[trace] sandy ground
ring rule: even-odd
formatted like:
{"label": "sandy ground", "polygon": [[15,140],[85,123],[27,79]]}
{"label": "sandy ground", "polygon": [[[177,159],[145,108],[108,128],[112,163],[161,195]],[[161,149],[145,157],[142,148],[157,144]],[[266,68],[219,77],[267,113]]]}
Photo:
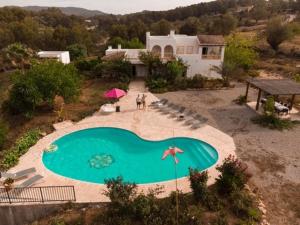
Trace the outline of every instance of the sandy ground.
{"label": "sandy ground", "polygon": [[[210,90],[173,92],[162,94],[156,94],[160,98],[164,97],[175,103],[180,104],[186,107],[197,111],[209,119],[208,123],[233,137],[237,148],[237,153],[238,157],[247,163],[253,175],[250,182],[253,187],[257,187],[267,207],[267,211],[268,221],[273,225],[293,225],[300,224],[300,125],[292,130],[282,132],[259,127],[251,122],[251,118],[257,114],[246,106],[239,106],[231,101],[235,99],[240,95],[245,93],[245,85],[237,83],[235,89],[223,90]],[[250,100],[256,100],[256,90],[250,90]]]}

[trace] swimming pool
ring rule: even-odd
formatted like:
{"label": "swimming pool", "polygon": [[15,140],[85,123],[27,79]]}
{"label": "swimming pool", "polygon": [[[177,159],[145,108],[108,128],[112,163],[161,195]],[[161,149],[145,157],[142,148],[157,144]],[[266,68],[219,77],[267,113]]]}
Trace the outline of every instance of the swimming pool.
{"label": "swimming pool", "polygon": [[131,131],[117,128],[103,127],[98,127],[77,131],[64,136],[52,143],[58,147],[52,152],[44,152],[42,160],[46,168],[59,175],[77,180],[101,184],[105,184],[105,179],[122,176],[125,181],[143,184],[161,182],[175,179],[174,168],[174,161],[171,156],[164,160],[161,160],[164,151],[171,146],[175,146],[183,150],[184,154],[178,154],[179,163],[177,165],[177,170],[178,178],[188,176],[188,167],[197,168],[203,170],[212,166],[218,161],[218,153],[212,146],[202,141],[196,139],[183,137],[177,137],[159,141],[150,141],[141,138]]}

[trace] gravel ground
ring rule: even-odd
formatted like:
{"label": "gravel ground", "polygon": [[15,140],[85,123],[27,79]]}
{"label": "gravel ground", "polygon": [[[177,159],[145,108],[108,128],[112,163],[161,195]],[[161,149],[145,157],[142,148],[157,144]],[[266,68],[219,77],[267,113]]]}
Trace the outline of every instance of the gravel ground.
{"label": "gravel ground", "polygon": [[[236,144],[238,157],[248,164],[250,171],[253,175],[250,182],[253,187],[257,187],[267,208],[267,218],[271,225],[295,225],[300,224],[300,125],[291,130],[282,132],[260,127],[251,122],[251,118],[255,116],[255,112],[246,106],[239,106],[232,101],[245,92],[245,84],[236,84],[236,88],[225,90],[213,90],[185,91],[171,92],[163,94],[156,94],[160,98],[166,98],[175,103],[180,104],[188,108],[196,111],[209,119],[209,124],[232,136]],[[255,100],[257,95],[256,91],[252,89],[249,96],[250,100]]]}

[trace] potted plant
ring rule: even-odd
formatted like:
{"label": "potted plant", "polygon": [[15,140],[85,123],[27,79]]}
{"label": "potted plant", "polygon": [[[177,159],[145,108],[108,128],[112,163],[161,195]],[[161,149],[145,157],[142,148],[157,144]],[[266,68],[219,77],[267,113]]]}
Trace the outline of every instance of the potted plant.
{"label": "potted plant", "polygon": [[7,191],[8,190],[12,189],[12,188],[14,181],[12,178],[8,178],[4,180],[6,181],[3,182],[3,184]]}

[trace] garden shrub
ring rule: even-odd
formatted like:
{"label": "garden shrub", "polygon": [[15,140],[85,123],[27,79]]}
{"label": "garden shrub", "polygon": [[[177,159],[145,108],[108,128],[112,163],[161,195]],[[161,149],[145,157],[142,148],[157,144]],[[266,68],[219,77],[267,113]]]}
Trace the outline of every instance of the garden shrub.
{"label": "garden shrub", "polygon": [[246,183],[249,178],[246,174],[245,172],[245,168],[243,167],[241,162],[232,155],[231,155],[224,160],[222,165],[216,167],[217,170],[221,173],[217,179],[216,180],[216,185],[219,192],[219,193],[224,194],[230,194],[236,191],[239,191],[243,189]]}
{"label": "garden shrub", "polygon": [[36,107],[43,103],[47,103],[48,105],[52,106],[54,98],[57,95],[62,96],[67,103],[74,100],[78,97],[80,89],[80,78],[75,67],[71,64],[67,65],[54,61],[47,61],[43,63],[35,65],[29,70],[24,73],[18,72],[20,73],[15,74],[13,81],[13,86],[9,93],[8,105],[12,113],[22,113],[25,115],[34,113]]}
{"label": "garden shrub", "polygon": [[2,149],[4,144],[6,140],[7,130],[8,132],[6,124],[2,121],[0,119],[0,150]]}
{"label": "garden shrub", "polygon": [[190,185],[194,196],[197,201],[201,201],[205,202],[207,198],[208,192],[207,184],[208,178],[208,173],[207,171],[201,172],[197,169],[189,168],[189,175]]}
{"label": "garden shrub", "polygon": [[87,71],[91,71],[101,62],[97,59],[80,59],[75,62],[75,67],[81,72]]}
{"label": "garden shrub", "polygon": [[275,101],[273,97],[268,97],[266,102],[264,106],[264,114],[269,116],[274,115],[275,111]]}
{"label": "garden shrub", "polygon": [[293,78],[296,82],[300,83],[300,73],[296,74],[293,76]]}
{"label": "garden shrub", "polygon": [[226,213],[222,211],[220,211],[217,216],[217,217],[213,223],[213,225],[227,225],[229,224],[227,218]]}
{"label": "garden shrub", "polygon": [[72,61],[75,60],[87,57],[87,50],[86,46],[85,46],[81,44],[72,44],[74,45],[70,45],[66,48],[67,50],[67,52],[68,50],[70,54],[70,58]]}
{"label": "garden shrub", "polygon": [[149,89],[149,90],[153,92],[158,93],[166,92],[168,90],[167,87],[167,81],[165,79],[161,78],[156,78],[158,79],[147,79],[146,81],[146,85]]}
{"label": "garden shrub", "polygon": [[105,180],[105,182],[107,189],[108,190],[103,193],[110,199],[111,203],[111,209],[116,210],[118,213],[123,214],[129,212],[130,208],[130,204],[133,200],[136,195],[137,187],[137,185],[133,183],[125,182],[124,182],[122,177],[118,177]]}
{"label": "garden shrub", "polygon": [[257,207],[255,206],[255,202],[254,198],[244,191],[236,191],[231,194],[230,199],[231,204],[232,202],[231,208],[232,212],[239,218],[249,220],[247,221],[257,222],[261,220],[261,213]]}
{"label": "garden shrub", "polygon": [[36,144],[40,137],[40,130],[38,129],[33,129],[24,134],[23,136],[18,139],[13,147],[5,151],[3,159],[0,165],[6,169],[7,169],[16,165],[17,164],[20,157],[21,156],[27,152],[30,147]]}
{"label": "garden shrub", "polygon": [[236,100],[235,98],[234,102],[239,105],[243,105],[243,104],[247,103],[246,98],[246,96],[245,95],[240,95]]}
{"label": "garden shrub", "polygon": [[274,115],[260,115],[262,116],[258,116],[251,119],[253,123],[257,124],[263,127],[266,127],[270,129],[274,129],[282,131],[283,130],[288,130],[293,128],[300,123],[296,121],[292,121],[289,119],[281,119],[277,117]]}

